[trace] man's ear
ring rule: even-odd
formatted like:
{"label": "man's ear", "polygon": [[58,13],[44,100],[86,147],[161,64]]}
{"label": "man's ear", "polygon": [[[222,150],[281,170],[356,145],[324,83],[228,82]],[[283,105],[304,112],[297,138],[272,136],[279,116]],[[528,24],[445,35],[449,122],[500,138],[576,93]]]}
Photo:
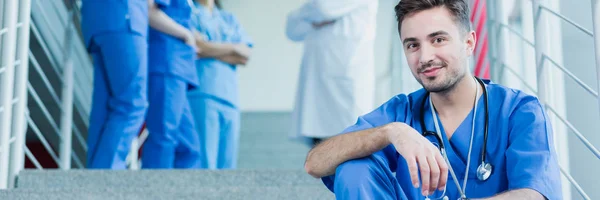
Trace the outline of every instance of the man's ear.
{"label": "man's ear", "polygon": [[474,31],[469,31],[465,38],[466,50],[467,56],[469,56],[473,55],[474,49],[475,49],[477,40],[476,35]]}

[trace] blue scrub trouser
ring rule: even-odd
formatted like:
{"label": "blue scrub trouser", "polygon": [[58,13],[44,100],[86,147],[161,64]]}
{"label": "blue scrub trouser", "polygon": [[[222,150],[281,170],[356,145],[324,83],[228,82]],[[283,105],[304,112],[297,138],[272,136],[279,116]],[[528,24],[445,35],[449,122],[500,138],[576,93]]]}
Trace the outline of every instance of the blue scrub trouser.
{"label": "blue scrub trouser", "polygon": [[203,147],[200,152],[201,168],[208,169],[235,169],[237,165],[240,130],[240,111],[228,102],[212,96],[204,95],[190,94],[189,98],[198,133]]}
{"label": "blue scrub trouser", "polygon": [[147,127],[149,131],[149,135],[143,146],[142,161],[142,168],[200,168],[199,154],[200,150],[200,142],[194,126],[193,118],[187,96],[188,83],[182,79],[174,76],[161,74],[150,74],[148,92],[149,90],[149,106],[147,118]]}
{"label": "blue scrub trouser", "polygon": [[128,33],[113,33],[94,36],[90,49],[94,62],[94,85],[92,105],[88,135],[87,168],[126,169],[126,157],[129,151],[132,140],[139,132],[143,123],[147,107],[147,45],[146,38],[136,34]]}
{"label": "blue scrub trouser", "polygon": [[333,186],[329,185],[328,187],[333,190],[337,199],[351,200],[358,199],[390,200],[403,199],[401,200],[408,199],[394,175],[387,165],[387,163],[375,156],[372,155],[367,157],[344,162],[337,167],[335,176]]}

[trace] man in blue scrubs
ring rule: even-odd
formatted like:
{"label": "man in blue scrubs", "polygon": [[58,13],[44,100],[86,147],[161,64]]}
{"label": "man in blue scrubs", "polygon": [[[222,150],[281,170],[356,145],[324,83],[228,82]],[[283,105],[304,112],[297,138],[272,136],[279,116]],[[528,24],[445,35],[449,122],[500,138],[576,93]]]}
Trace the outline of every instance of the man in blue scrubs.
{"label": "man in blue scrubs", "polygon": [[150,18],[151,28],[149,32],[149,81],[148,92],[149,106],[147,120],[149,135],[144,144],[142,156],[142,168],[196,168],[200,167],[199,156],[200,146],[186,94],[188,90],[198,86],[197,76],[195,72],[194,60],[196,52],[194,35],[191,30],[191,0],[154,0],[150,7]]}
{"label": "man in blue scrubs", "polygon": [[[357,122],[338,135],[319,144],[309,152],[305,165],[306,171],[313,176],[321,178],[327,187],[340,199],[441,199],[445,197],[452,199],[482,198],[497,199],[562,199],[561,183],[551,126],[540,102],[536,97],[484,80],[475,79],[468,70],[468,62],[476,43],[475,33],[471,29],[468,16],[469,11],[465,0],[402,0],[395,8],[398,21],[400,36],[408,63],[414,76],[424,88],[407,95],[399,94],[373,111],[358,118]],[[491,165],[491,176],[479,179],[478,167],[483,161]],[[433,131],[439,134],[446,152],[442,154],[437,146],[441,146],[434,137],[422,137],[424,131]],[[488,129],[487,140],[483,137]]]}
{"label": "man in blue scrubs", "polygon": [[129,150],[132,140],[140,130],[143,122],[148,104],[146,96],[147,88],[147,49],[148,5],[147,1],[133,0],[120,1],[82,0],[82,30],[86,46],[93,57],[94,65],[94,86],[92,108],[90,115],[90,126],[88,132],[88,143],[87,168],[126,169],[125,160]]}

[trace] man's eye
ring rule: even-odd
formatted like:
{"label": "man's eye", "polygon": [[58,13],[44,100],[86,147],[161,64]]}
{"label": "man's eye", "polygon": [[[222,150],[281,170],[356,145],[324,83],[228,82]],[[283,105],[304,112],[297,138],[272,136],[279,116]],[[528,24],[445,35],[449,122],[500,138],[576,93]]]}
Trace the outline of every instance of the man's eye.
{"label": "man's eye", "polygon": [[419,45],[415,44],[408,44],[407,47],[407,49],[410,49],[415,48]]}
{"label": "man's eye", "polygon": [[445,39],[443,38],[436,38],[435,41],[436,43],[440,43],[445,41]]}

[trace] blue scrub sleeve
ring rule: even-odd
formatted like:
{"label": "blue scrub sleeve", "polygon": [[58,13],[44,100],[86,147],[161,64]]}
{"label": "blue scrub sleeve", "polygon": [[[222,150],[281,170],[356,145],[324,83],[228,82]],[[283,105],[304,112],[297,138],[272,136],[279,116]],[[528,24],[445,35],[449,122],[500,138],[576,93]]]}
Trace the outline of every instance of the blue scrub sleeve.
{"label": "blue scrub sleeve", "polygon": [[170,5],[171,4],[171,0],[154,0],[154,1],[157,5],[165,7]]}
{"label": "blue scrub sleeve", "polygon": [[510,131],[508,148],[506,152],[506,167],[509,184],[509,190],[514,189],[528,188],[537,191],[543,195],[548,199],[561,199],[561,187],[559,169],[555,151],[552,146],[553,140],[551,125],[539,101],[534,97],[527,97],[520,101],[514,111],[511,115],[509,125]]}
{"label": "blue scrub sleeve", "polygon": [[[407,96],[403,95],[398,95],[382,105],[375,110],[365,115],[358,118],[356,124],[342,131],[342,134],[363,130],[380,126],[393,122],[398,122],[396,121],[404,122],[405,114],[408,110]],[[392,172],[396,172],[398,157],[399,155],[394,146],[390,144],[381,150],[372,155],[386,163]],[[322,181],[330,191],[334,192],[335,173],[333,175],[322,177]]]}
{"label": "blue scrub sleeve", "polygon": [[234,29],[237,35],[238,36],[234,38],[240,38],[240,43],[244,43],[248,45],[249,47],[253,47],[254,43],[247,33],[245,31],[240,24],[238,20],[234,15],[230,14],[229,13],[228,22],[229,23],[230,23]]}

